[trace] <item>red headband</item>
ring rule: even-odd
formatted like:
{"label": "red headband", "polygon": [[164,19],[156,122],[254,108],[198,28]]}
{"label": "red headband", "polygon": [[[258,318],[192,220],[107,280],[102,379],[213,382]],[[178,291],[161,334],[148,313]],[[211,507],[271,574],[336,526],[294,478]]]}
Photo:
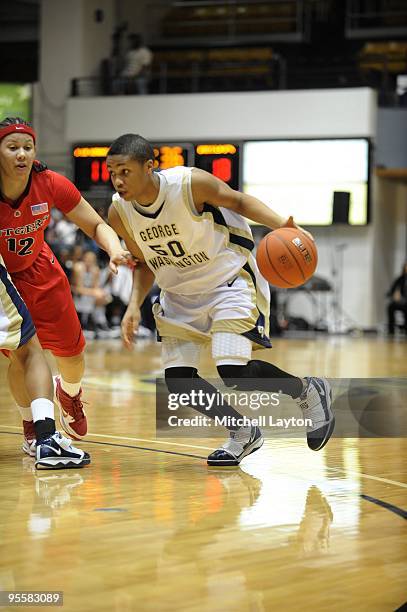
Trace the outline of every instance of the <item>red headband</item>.
{"label": "red headband", "polygon": [[0,129],[0,140],[6,136],[11,133],[19,133],[26,134],[30,135],[33,139],[35,145],[36,138],[36,134],[35,130],[31,127],[27,125],[21,124],[11,124]]}

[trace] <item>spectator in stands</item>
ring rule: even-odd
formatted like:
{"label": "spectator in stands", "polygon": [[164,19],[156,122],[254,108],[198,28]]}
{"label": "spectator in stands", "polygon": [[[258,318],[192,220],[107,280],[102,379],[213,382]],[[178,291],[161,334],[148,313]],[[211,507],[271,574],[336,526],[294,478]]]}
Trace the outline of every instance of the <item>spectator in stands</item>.
{"label": "spectator in stands", "polygon": [[70,260],[70,250],[66,248],[62,248],[59,252],[57,258],[60,264],[70,283],[71,285],[71,274],[72,268]]}
{"label": "spectator in stands", "polygon": [[70,249],[76,243],[77,226],[64,217],[57,209],[55,209],[58,216],[57,216],[54,228],[54,232],[56,241],[58,245],[59,249]]}
{"label": "spectator in stands", "polygon": [[404,316],[404,330],[407,336],[407,261],[403,264],[402,273],[393,283],[387,295],[391,298],[391,300],[388,306],[388,331],[389,335],[394,335],[395,329],[395,311],[402,311]]}
{"label": "spectator in stands", "polygon": [[71,249],[70,254],[70,256],[68,260],[67,267],[69,267],[73,269],[75,263],[82,261],[84,252],[83,246],[79,244],[75,244],[75,246]]}
{"label": "spectator in stands", "polygon": [[92,251],[98,254],[99,248],[96,242],[91,238],[85,234],[82,230],[78,229],[76,235],[76,245],[81,245],[83,249],[84,252],[88,251]]}
{"label": "spectator in stands", "polygon": [[[119,328],[131,296],[133,277],[133,266],[130,264],[119,266],[117,275],[109,274],[109,285],[112,301],[106,307],[106,316],[108,323],[111,328]],[[155,321],[152,311],[152,306],[160,292],[158,286],[154,285],[152,289],[146,297],[141,308],[141,322],[137,334],[138,337],[150,337],[156,328]]]}
{"label": "spectator in stands", "polygon": [[127,21],[117,26],[113,33],[111,38],[112,44],[112,48],[110,58],[110,75],[114,77],[119,76],[123,66],[124,60],[123,55],[123,36],[128,26]]}
{"label": "spectator in stands", "polygon": [[147,82],[148,71],[152,61],[153,55],[150,49],[144,46],[140,34],[129,34],[130,47],[126,54],[125,65],[121,73],[124,85],[124,93],[131,94],[137,93],[143,95],[148,93]]}
{"label": "spectator in stands", "polygon": [[128,265],[129,266],[120,266],[118,270],[118,274],[113,277],[113,274],[110,275],[109,284],[110,292],[112,296],[112,301],[106,306],[106,315],[108,323],[111,327],[116,327],[120,326],[123,317],[130,299],[132,288],[132,266]]}
{"label": "spectator in stands", "polygon": [[83,255],[82,261],[75,262],[72,269],[71,285],[76,309],[83,329],[87,332],[92,332],[96,334],[101,331],[107,331],[108,329],[105,312],[105,308],[111,299],[110,293],[101,287],[100,276],[101,271],[97,263],[96,254],[92,251],[86,251]]}

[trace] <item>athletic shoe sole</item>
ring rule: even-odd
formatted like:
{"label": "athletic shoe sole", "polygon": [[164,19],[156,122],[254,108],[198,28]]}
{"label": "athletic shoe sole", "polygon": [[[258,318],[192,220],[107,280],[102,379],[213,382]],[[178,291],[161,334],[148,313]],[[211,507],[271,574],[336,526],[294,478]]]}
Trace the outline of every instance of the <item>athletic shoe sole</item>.
{"label": "athletic shoe sole", "polygon": [[[324,397],[329,397],[329,405],[327,406],[327,410],[331,418],[327,424],[323,427],[316,430],[310,434],[310,439],[315,441],[320,440],[319,444],[316,447],[310,446],[308,437],[307,435],[307,440],[309,448],[314,451],[318,451],[322,449],[327,443],[332,435],[335,427],[335,417],[333,413],[331,408],[332,400],[332,391],[330,386],[328,382],[324,379],[318,379],[323,381],[326,396]],[[315,435],[319,431],[324,430],[326,426],[326,430],[324,434],[321,438]]]}
{"label": "athletic shoe sole", "polygon": [[44,459],[36,460],[35,465],[36,469],[43,470],[67,469],[72,468],[81,468],[86,466],[90,464],[90,458],[81,459],[65,458],[48,458]]}
{"label": "athletic shoe sole", "polygon": [[261,435],[257,438],[250,444],[247,447],[239,457],[238,459],[233,459],[231,456],[230,460],[215,460],[207,459],[207,465],[214,467],[234,467],[238,466],[243,459],[254,452],[261,448],[264,442],[264,437]]}

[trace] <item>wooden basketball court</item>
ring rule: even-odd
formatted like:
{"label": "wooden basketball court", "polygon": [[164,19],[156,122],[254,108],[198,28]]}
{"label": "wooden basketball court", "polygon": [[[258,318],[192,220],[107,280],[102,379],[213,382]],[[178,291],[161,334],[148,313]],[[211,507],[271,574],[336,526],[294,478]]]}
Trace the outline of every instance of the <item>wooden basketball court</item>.
{"label": "wooden basketball court", "polygon": [[[90,432],[87,441],[80,445],[92,455],[92,464],[86,469],[35,472],[32,459],[21,452],[21,425],[6,385],[6,359],[0,359],[0,484],[0,591],[63,591],[65,610],[151,611],[182,610],[195,611],[344,610],[395,611],[406,599],[406,522],[402,510],[406,508],[406,439],[397,438],[335,438],[318,454],[309,450],[304,439],[267,439],[262,449],[243,461],[240,469],[208,469],[205,460],[208,453],[219,444],[219,439],[155,438],[155,375],[160,373],[159,345],[149,341],[139,341],[132,354],[124,352],[119,341],[89,342],[84,385]],[[261,353],[277,365],[301,375],[314,374],[336,377],[407,376],[407,342],[345,337],[324,337],[310,340],[276,340],[274,351]],[[204,359],[201,373],[215,375],[208,359]]]}

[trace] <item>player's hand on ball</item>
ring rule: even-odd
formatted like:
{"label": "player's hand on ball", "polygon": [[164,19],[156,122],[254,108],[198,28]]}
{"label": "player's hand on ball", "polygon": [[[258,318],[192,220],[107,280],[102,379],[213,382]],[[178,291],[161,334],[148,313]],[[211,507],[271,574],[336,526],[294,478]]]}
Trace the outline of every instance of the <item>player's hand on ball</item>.
{"label": "player's hand on ball", "polygon": [[290,216],[287,220],[281,227],[289,227],[298,229],[302,232],[310,239],[314,242],[315,242],[314,238],[312,234],[295,223],[293,219],[293,216]]}
{"label": "player's hand on ball", "polygon": [[129,251],[128,251],[121,248],[116,251],[112,252],[110,255],[109,268],[114,274],[118,274],[118,265],[126,265],[131,258],[132,257]]}
{"label": "player's hand on ball", "polygon": [[141,315],[140,308],[136,306],[130,304],[127,309],[122,320],[121,325],[121,331],[123,343],[128,350],[132,350],[134,335],[138,328],[141,320]]}

